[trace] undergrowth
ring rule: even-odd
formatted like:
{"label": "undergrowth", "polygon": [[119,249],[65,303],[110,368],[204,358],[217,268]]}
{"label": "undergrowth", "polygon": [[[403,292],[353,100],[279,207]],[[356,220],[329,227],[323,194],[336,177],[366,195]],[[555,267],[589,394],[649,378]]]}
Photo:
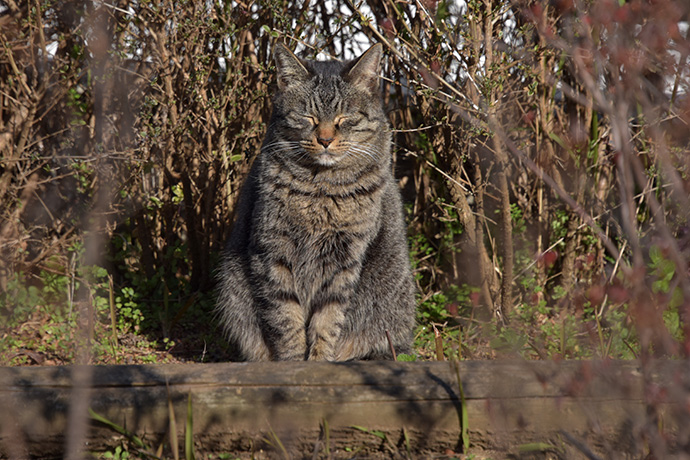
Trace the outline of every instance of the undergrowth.
{"label": "undergrowth", "polygon": [[682,357],[690,353],[688,252],[690,247],[686,124],[690,113],[688,66],[687,4],[676,0],[662,0],[663,8],[641,1],[561,2],[546,5],[535,1],[409,2],[334,0],[338,15],[314,6],[269,0],[246,4],[183,2],[173,8],[140,1],[123,8],[84,1],[67,7],[48,0],[33,6],[11,2],[1,7],[0,92],[0,273],[1,365],[74,363],[78,350],[89,349],[81,358],[93,363],[222,360],[230,356],[213,316],[215,269],[232,221],[237,194],[264,135],[274,90],[273,45],[280,40],[306,58],[353,57],[375,41],[384,45],[381,85],[393,129],[395,168],[404,195],[419,308],[414,354],[402,359],[470,359],[515,356],[530,359],[633,358],[646,356]]}

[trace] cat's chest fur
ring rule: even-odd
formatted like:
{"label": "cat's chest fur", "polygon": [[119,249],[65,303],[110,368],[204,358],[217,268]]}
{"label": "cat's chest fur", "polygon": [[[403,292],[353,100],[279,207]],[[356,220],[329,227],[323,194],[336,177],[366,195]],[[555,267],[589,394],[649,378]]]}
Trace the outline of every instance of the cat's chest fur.
{"label": "cat's chest fur", "polygon": [[[325,282],[339,284],[350,282],[357,277],[368,247],[376,236],[381,226],[381,204],[387,180],[384,170],[378,167],[340,171],[314,169],[309,171],[292,168],[282,163],[264,159],[260,189],[262,202],[257,208],[257,221],[262,223],[259,237],[262,253],[270,253],[273,260],[280,261],[263,268],[276,277],[286,276],[284,281],[292,286],[304,308],[309,306]],[[342,275],[343,267],[348,267]]]}
{"label": "cat's chest fur", "polygon": [[265,200],[273,202],[272,213],[278,213],[295,228],[308,229],[307,235],[313,233],[315,239],[323,238],[330,234],[336,236],[344,232],[358,234],[362,236],[378,226],[378,219],[382,196],[386,183],[386,176],[379,165],[361,170],[337,171],[327,170],[297,171],[277,162],[266,162],[262,188]]}

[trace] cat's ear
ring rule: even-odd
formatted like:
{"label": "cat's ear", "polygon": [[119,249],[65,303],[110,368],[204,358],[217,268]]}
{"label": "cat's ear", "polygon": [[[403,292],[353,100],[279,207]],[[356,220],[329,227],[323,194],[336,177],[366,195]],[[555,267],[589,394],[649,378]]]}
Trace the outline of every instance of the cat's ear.
{"label": "cat's ear", "polygon": [[279,89],[283,90],[290,85],[302,83],[309,79],[310,74],[298,57],[293,54],[283,43],[276,43],[274,51],[274,60],[276,65],[277,75],[277,81]]}
{"label": "cat's ear", "polygon": [[377,93],[379,88],[378,80],[379,76],[379,68],[382,55],[382,45],[379,42],[371,47],[361,56],[355,60],[347,73],[346,78],[350,83],[372,93]]}

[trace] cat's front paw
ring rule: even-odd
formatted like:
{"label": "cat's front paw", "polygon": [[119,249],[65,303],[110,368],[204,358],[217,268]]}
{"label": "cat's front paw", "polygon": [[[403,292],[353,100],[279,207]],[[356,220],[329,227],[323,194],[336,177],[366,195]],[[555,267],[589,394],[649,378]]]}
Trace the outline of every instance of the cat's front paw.
{"label": "cat's front paw", "polygon": [[305,354],[297,352],[286,353],[284,352],[279,354],[275,354],[272,356],[272,360],[277,361],[305,361]]}
{"label": "cat's front paw", "polygon": [[312,361],[335,361],[335,353],[330,348],[326,346],[322,343],[323,344],[316,344],[313,346],[311,348],[308,355],[307,360]]}

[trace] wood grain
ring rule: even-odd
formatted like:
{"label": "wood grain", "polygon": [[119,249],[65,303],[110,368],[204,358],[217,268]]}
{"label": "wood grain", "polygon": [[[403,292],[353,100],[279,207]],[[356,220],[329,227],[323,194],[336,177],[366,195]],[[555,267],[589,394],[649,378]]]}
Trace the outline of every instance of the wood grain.
{"label": "wood grain", "polygon": [[[357,445],[380,450],[382,440],[352,426],[385,431],[392,447],[407,435],[415,452],[458,449],[460,410],[458,383],[452,364],[445,362],[398,363],[394,362],[304,363],[235,363],[93,367],[89,406],[99,414],[137,434],[158,441],[168,428],[168,398],[174,403],[178,429],[183,430],[188,394],[192,397],[195,440],[206,451],[236,451],[257,445],[272,429],[290,449],[312,449],[319,438],[323,421],[327,421],[333,445]],[[553,439],[564,431],[585,439],[597,437],[597,444],[620,443],[621,436],[646,422],[644,381],[636,363],[572,362],[480,362],[459,362],[473,443],[504,449],[529,442]],[[73,391],[73,366],[0,368],[0,406],[4,413],[0,449],[7,453],[9,443],[21,441],[24,451],[36,455],[60,455],[67,431],[67,416]],[[686,363],[667,362],[658,364],[646,380],[666,390],[658,406],[670,414],[665,421],[671,427],[686,420],[690,377]],[[114,432],[94,422],[88,448],[97,449],[108,442]],[[685,420],[672,409],[685,406]]]}

